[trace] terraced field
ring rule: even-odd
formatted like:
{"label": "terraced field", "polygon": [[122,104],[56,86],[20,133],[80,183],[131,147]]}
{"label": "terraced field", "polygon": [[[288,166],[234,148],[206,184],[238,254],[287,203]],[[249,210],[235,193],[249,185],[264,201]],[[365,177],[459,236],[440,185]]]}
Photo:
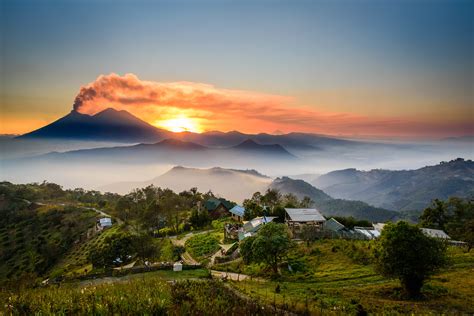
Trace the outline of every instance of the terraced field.
{"label": "terraced field", "polygon": [[0,278],[12,279],[24,273],[39,275],[43,274],[51,268],[62,255],[66,253],[75,242],[79,242],[84,239],[88,230],[95,226],[97,212],[68,207],[54,207],[44,206],[38,209],[19,211],[15,218],[4,224],[0,229]]}
{"label": "terraced field", "polygon": [[90,239],[73,247],[71,251],[67,253],[65,257],[56,265],[55,269],[51,272],[51,276],[55,276],[64,275],[68,276],[84,274],[92,270],[92,265],[88,261],[88,255],[91,250],[102,245],[107,237],[112,235],[124,229],[122,226],[116,225],[101,232],[99,232]]}

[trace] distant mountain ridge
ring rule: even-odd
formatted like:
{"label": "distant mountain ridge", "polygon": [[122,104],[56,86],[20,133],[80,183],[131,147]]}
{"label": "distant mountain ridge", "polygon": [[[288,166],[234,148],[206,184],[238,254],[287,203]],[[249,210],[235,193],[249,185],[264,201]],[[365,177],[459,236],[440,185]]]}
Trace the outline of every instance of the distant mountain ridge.
{"label": "distant mountain ridge", "polygon": [[257,134],[247,134],[236,131],[226,132],[215,131],[200,133],[185,132],[175,133],[158,128],[138,118],[123,109],[119,111],[112,108],[108,108],[93,115],[83,114],[73,110],[68,114],[52,123],[33,131],[16,137],[20,139],[50,139],[96,141],[106,141],[122,143],[153,143],[165,139],[177,139],[209,147],[232,147],[240,145],[241,149],[252,150],[253,142],[262,145],[272,145],[267,149],[277,151],[286,150],[300,152],[321,150],[326,147],[361,145],[361,142],[345,140],[323,135],[300,133],[292,133],[280,135],[275,135],[263,133]]}
{"label": "distant mountain ridge", "polygon": [[313,201],[315,207],[319,209],[325,216],[343,216],[347,217],[351,216],[358,219],[362,219],[377,222],[383,222],[398,219],[398,213],[396,212],[372,206],[356,199],[354,200],[334,199],[323,191],[302,180],[295,180],[288,177],[282,177],[274,180],[270,186],[270,188],[277,190],[284,194],[290,193],[301,199],[307,196]]}
{"label": "distant mountain ridge", "polygon": [[436,165],[413,170],[403,170],[395,171],[379,169],[367,171],[361,171],[354,169],[349,169],[334,171],[321,176],[316,179],[312,183],[334,197],[349,199],[358,199],[376,206],[398,211],[409,210],[422,210],[430,204],[433,198],[446,199],[452,196],[470,198],[474,197],[474,162],[470,160],[458,159]]}
{"label": "distant mountain ridge", "polygon": [[302,180],[294,180],[287,177],[278,178],[274,180],[253,170],[239,170],[216,167],[207,169],[189,168],[181,166],[176,166],[160,176],[144,182],[120,182],[100,187],[99,191],[125,194],[136,188],[142,188],[152,184],[158,186],[171,189],[177,192],[188,190],[192,187],[197,187],[199,191],[204,192],[211,190],[215,194],[229,199],[241,204],[244,199],[250,198],[255,192],[264,192],[269,188],[277,190],[284,194],[291,193],[301,199],[307,196],[313,200],[315,206],[328,216],[352,216],[359,219],[366,219],[372,221],[382,221],[393,220],[397,218],[397,213],[380,208],[373,207],[363,202],[337,199],[333,198],[321,190]]}
{"label": "distant mountain ridge", "polygon": [[78,158],[84,159],[84,158],[109,161],[139,162],[146,163],[162,163],[181,164],[186,165],[192,163],[206,163],[210,161],[215,161],[214,165],[219,164],[219,161],[226,161],[230,160],[239,161],[276,161],[292,161],[298,159],[279,145],[264,145],[258,144],[251,140],[245,141],[239,145],[226,148],[211,148],[194,143],[175,139],[166,139],[159,142],[150,144],[140,144],[128,146],[105,147],[99,148],[74,150],[60,153],[56,152],[44,155],[41,157],[62,160]]}

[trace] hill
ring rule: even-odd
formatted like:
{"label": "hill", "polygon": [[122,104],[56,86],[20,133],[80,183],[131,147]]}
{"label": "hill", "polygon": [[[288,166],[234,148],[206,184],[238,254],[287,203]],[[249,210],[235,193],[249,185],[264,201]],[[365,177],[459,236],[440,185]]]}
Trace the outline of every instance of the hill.
{"label": "hill", "polygon": [[342,216],[347,217],[351,216],[358,219],[363,219],[375,222],[393,220],[397,219],[397,213],[382,208],[374,207],[363,202],[355,200],[334,199],[323,191],[316,188],[310,184],[302,180],[294,180],[287,177],[275,179],[270,186],[270,188],[276,189],[285,194],[291,193],[301,199],[307,196],[314,202],[314,206],[320,210],[325,216]]}
{"label": "hill", "polygon": [[347,199],[357,199],[376,206],[398,211],[423,209],[429,205],[434,198],[446,199],[452,196],[469,198],[474,196],[474,162],[470,160],[457,159],[450,161],[414,170],[405,170],[395,171],[378,169],[367,171],[362,171],[354,169],[348,169],[331,172],[317,178],[312,183],[332,196]]}
{"label": "hill", "polygon": [[240,202],[247,198],[257,191],[264,192],[272,180],[254,170],[244,170],[226,169],[217,167],[208,169],[185,168],[178,165],[162,175],[148,181],[142,182],[124,182],[108,185],[100,188],[101,191],[106,191],[120,193],[129,193],[132,189],[145,187],[152,184],[161,187],[171,189],[176,192],[187,190],[193,187],[197,187],[199,191],[206,192],[210,190],[215,194],[222,196],[237,202]]}
{"label": "hill", "polygon": [[17,137],[20,139],[65,139],[76,140],[99,141],[130,142],[153,142],[165,138],[170,133],[157,128],[139,119],[126,111],[119,111],[109,108],[94,115],[82,114],[74,110],[65,116],[50,124],[31,132]]}
{"label": "hill", "polygon": [[[97,213],[93,211],[75,207],[62,205],[46,205],[26,200],[31,189],[25,186],[16,186],[6,183],[0,183],[0,281],[7,279],[12,280],[23,276],[28,273],[34,277],[44,275],[55,265],[62,256],[66,254],[73,245],[86,238],[89,232],[94,229],[97,217]],[[42,188],[37,185],[36,190]]]}

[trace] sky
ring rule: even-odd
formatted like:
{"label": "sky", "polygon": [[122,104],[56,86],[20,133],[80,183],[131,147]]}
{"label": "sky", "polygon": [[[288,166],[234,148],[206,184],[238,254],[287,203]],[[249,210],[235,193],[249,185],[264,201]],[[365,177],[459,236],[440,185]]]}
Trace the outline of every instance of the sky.
{"label": "sky", "polygon": [[43,126],[75,109],[81,113],[93,114],[108,107],[126,110],[154,125],[173,130],[207,131],[212,130],[273,133],[302,132],[359,137],[430,139],[474,134],[474,1],[409,0],[261,1],[180,1],[0,0],[0,38],[1,42],[0,81],[0,134],[20,134]]}

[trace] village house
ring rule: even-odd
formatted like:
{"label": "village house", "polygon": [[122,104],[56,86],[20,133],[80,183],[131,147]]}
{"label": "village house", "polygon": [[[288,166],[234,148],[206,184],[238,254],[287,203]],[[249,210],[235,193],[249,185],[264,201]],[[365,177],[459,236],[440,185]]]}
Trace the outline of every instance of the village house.
{"label": "village house", "polygon": [[228,211],[233,208],[234,204],[231,202],[227,200],[220,198],[221,199],[215,198],[210,198],[205,202],[204,206],[207,211],[208,211],[211,218],[214,219],[231,215],[232,214]]}
{"label": "village house", "polygon": [[309,225],[317,227],[321,229],[326,220],[317,209],[295,208],[285,208],[285,222],[290,229],[294,233],[299,233],[303,225]]}
{"label": "village house", "polygon": [[97,228],[98,230],[102,230],[104,229],[112,226],[112,222],[111,218],[107,217],[103,217],[105,218],[100,218],[97,223]]}
{"label": "village house", "polygon": [[264,216],[262,217],[257,217],[245,223],[244,224],[240,230],[238,236],[240,241],[248,237],[255,235],[260,228],[264,225],[271,222],[278,217],[272,217]]}
{"label": "village house", "polygon": [[243,221],[244,214],[245,210],[245,208],[239,205],[235,205],[234,207],[229,210],[229,211],[231,214],[231,218],[235,220],[240,222]]}
{"label": "village house", "polygon": [[358,239],[364,239],[371,240],[379,238],[381,233],[376,229],[373,227],[361,227],[355,226],[353,230],[361,236],[363,237]]}
{"label": "village house", "polygon": [[426,228],[421,228],[422,231],[426,236],[434,238],[446,240],[450,240],[451,238],[447,233],[442,230]]}

